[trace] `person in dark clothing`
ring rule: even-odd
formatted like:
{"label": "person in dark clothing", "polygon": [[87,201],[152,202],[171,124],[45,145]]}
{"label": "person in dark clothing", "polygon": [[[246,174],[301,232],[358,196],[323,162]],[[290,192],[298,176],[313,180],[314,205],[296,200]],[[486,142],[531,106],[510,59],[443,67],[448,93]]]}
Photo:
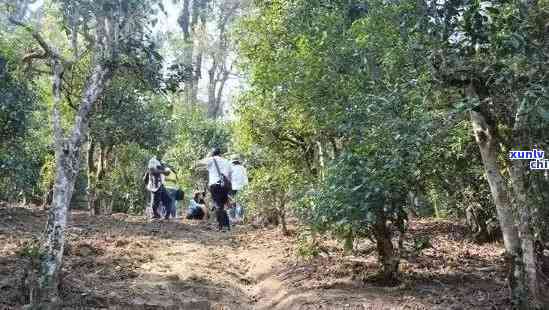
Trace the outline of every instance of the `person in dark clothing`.
{"label": "person in dark clothing", "polygon": [[208,173],[208,182],[209,188],[215,207],[219,230],[223,231],[225,227],[230,231],[230,224],[228,215],[225,206],[228,201],[228,194],[231,188],[230,187],[231,165],[229,161],[222,157],[221,151],[218,147],[212,150],[211,157],[202,160],[203,163],[207,165]]}
{"label": "person in dark clothing", "polygon": [[165,219],[168,219],[170,214],[169,209],[172,203],[171,199],[168,194],[164,186],[163,185],[155,192],[153,192],[153,198],[152,196],[153,202],[152,208],[153,210],[153,218],[161,218],[161,214],[159,212],[159,208],[161,207],[160,203],[165,209]]}
{"label": "person in dark clothing", "polygon": [[230,231],[230,223],[228,215],[225,206],[229,200],[228,196],[228,192],[229,192],[227,188],[219,185],[220,184],[214,184],[210,186],[210,190],[216,209],[216,218],[218,222],[219,228],[221,231],[225,226]]}
{"label": "person in dark clothing", "polygon": [[203,206],[203,210],[207,219],[209,219],[210,215],[210,214],[207,202],[206,202],[205,198],[207,194],[204,190],[202,193],[201,191],[201,196],[199,202],[200,205]]}
{"label": "person in dark clothing", "polygon": [[157,219],[161,217],[159,210],[160,204],[162,203],[166,209],[166,219],[170,218],[169,217],[169,213],[167,209],[171,206],[171,199],[166,191],[164,184],[165,180],[165,175],[167,175],[172,171],[164,165],[154,156],[149,162],[147,172],[144,178],[146,184],[147,190],[151,192],[151,205],[153,213],[153,218]]}
{"label": "person in dark clothing", "polygon": [[180,189],[167,187],[169,188],[165,188],[165,190],[169,198],[169,205],[164,207],[167,209],[167,213],[166,217],[167,219],[169,215],[173,218],[175,218],[177,214],[176,206],[176,202],[178,201],[182,201],[184,198],[184,192]]}

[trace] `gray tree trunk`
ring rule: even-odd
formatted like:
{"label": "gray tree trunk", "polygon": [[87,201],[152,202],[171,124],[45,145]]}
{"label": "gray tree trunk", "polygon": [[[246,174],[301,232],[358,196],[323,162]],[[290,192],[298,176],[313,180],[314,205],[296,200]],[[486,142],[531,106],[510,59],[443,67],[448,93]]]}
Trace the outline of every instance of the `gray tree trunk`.
{"label": "gray tree trunk", "polygon": [[206,34],[206,0],[194,0],[193,3],[192,36],[194,46],[192,51],[193,75],[191,85],[191,94],[190,96],[192,101],[196,103],[198,96],[198,88],[199,82],[202,77],[202,68],[204,45],[203,39]]}
{"label": "gray tree trunk", "polygon": [[218,41],[216,45],[210,53],[210,57],[212,58],[212,64],[208,72],[208,117],[215,118],[222,116],[223,112],[222,100],[224,88],[230,74],[231,69],[227,67],[227,63],[229,46],[229,42],[226,31],[227,24],[231,21],[240,6],[239,1],[232,4],[228,3],[220,4],[223,6],[227,6],[220,9],[225,13],[221,16],[217,25],[218,31]]}
{"label": "gray tree trunk", "polygon": [[216,84],[217,86],[216,77],[216,72],[218,67],[217,60],[214,54],[212,58],[212,64],[208,72],[208,117],[212,118],[216,118],[218,113],[218,108],[216,105]]}
{"label": "gray tree trunk", "polygon": [[316,149],[317,156],[318,162],[318,176],[319,180],[323,180],[325,177],[325,161],[326,163],[325,156],[325,149],[322,142],[320,141],[316,141],[317,148]]}
{"label": "gray tree trunk", "polygon": [[379,259],[382,269],[382,273],[381,273],[384,283],[391,286],[397,284],[399,281],[399,268],[400,258],[393,244],[391,231],[387,225],[387,219],[383,207],[381,207],[376,210],[376,219],[373,231],[375,237]]}
{"label": "gray tree trunk", "polygon": [[[483,163],[485,169],[485,173],[496,207],[497,214],[501,229],[509,265],[509,283],[511,290],[512,300],[521,302],[527,294],[527,290],[522,280],[524,272],[521,253],[521,242],[515,220],[506,182],[501,173],[502,168],[498,163],[498,154],[500,150],[496,134],[496,128],[494,124],[488,120],[486,113],[481,110],[472,110],[470,114],[475,139],[479,147]],[[476,91],[472,86],[466,87],[466,95],[472,98],[478,98]]]}
{"label": "gray tree trunk", "polygon": [[88,145],[88,154],[87,158],[88,172],[87,170],[88,176],[87,198],[88,204],[88,210],[92,216],[95,215],[96,207],[96,177],[95,154],[95,148],[96,142],[90,138]]}
{"label": "gray tree trunk", "polygon": [[59,275],[63,255],[64,243],[64,231],[66,226],[67,216],[67,211],[70,200],[67,202],[67,197],[72,195],[73,187],[69,186],[70,171],[61,168],[69,164],[63,150],[63,136],[61,125],[59,106],[61,99],[61,81],[64,68],[60,60],[56,58],[52,59],[53,79],[53,107],[52,118],[54,130],[55,151],[56,165],[56,172],[53,193],[52,205],[50,209],[44,238],[43,249],[44,254],[41,264],[40,276],[38,286],[38,300],[33,300],[33,302],[44,302],[55,305],[60,302],[58,293]]}
{"label": "gray tree trunk", "polygon": [[[523,267],[524,271],[522,279],[522,284],[526,289],[526,293],[522,297],[520,306],[525,309],[542,309],[543,305],[541,300],[540,281],[538,272],[539,268],[538,256],[536,255],[535,244],[536,239],[533,233],[532,220],[533,216],[532,212],[536,206],[532,205],[528,195],[527,174],[529,171],[528,161],[512,161],[510,172],[510,176],[514,192],[515,202],[517,213],[517,218],[519,237],[521,241],[522,259]],[[527,130],[528,114],[526,100],[519,104],[515,115],[515,119],[513,131],[514,145],[517,149],[525,149],[532,146]],[[521,0],[521,4],[520,13],[523,20],[529,20],[530,14],[539,10],[538,4],[538,0]],[[546,27],[545,36],[549,33]]]}
{"label": "gray tree trunk", "polygon": [[205,12],[206,6],[206,0],[184,0],[182,13],[178,20],[179,24],[183,31],[185,44],[184,48],[182,61],[186,67],[190,69],[191,75],[190,79],[185,83],[184,92],[187,103],[194,104],[197,102],[198,88],[198,84],[201,77],[203,52],[201,46],[200,37],[203,32],[205,32],[206,26]]}
{"label": "gray tree trunk", "polygon": [[541,309],[538,267],[538,263],[535,248],[535,238],[530,227],[531,219],[530,206],[528,202],[526,183],[524,173],[528,168],[528,161],[513,161],[510,171],[510,175],[513,185],[514,197],[518,215],[517,217],[518,229],[521,245],[523,272],[520,279],[521,285],[525,293],[521,292],[521,303],[528,306],[522,308],[529,309]]}
{"label": "gray tree trunk", "polygon": [[77,115],[69,137],[65,138],[61,126],[59,107],[61,98],[60,92],[63,67],[59,59],[53,58],[53,85],[54,95],[53,120],[56,162],[56,173],[52,205],[45,230],[39,279],[39,302],[53,305],[60,303],[58,290],[60,273],[62,265],[65,231],[69,206],[73,193],[75,181],[80,167],[81,149],[87,134],[90,112],[97,99],[103,91],[111,76],[111,70],[106,66],[100,63],[95,65],[91,75],[86,84]]}
{"label": "gray tree trunk", "polygon": [[[522,296],[522,303],[536,309],[541,308],[540,292],[538,268],[539,264],[535,249],[535,237],[532,231],[532,211],[536,206],[531,204],[528,194],[527,175],[529,171],[528,161],[520,160],[511,161],[510,174],[514,195],[514,202],[517,213],[518,232],[521,243],[522,257],[524,272],[521,279],[522,284],[527,290],[527,295]],[[524,150],[528,149],[532,146],[527,130],[527,121],[528,113],[525,101],[519,105],[516,113],[513,131],[514,144],[515,150]]]}
{"label": "gray tree trunk", "polygon": [[[224,87],[229,77],[230,71],[225,68],[225,60],[226,56],[223,56],[221,60],[217,60],[215,55],[210,70],[209,68],[208,75],[209,78],[208,83],[208,117],[213,118],[217,118],[221,116],[223,111],[222,103],[223,93]],[[218,61],[222,61],[224,63],[219,64]]]}
{"label": "gray tree trunk", "polygon": [[193,96],[193,89],[195,72],[193,66],[193,52],[194,48],[193,39],[194,33],[193,29],[195,25],[195,19],[191,20],[191,12],[195,7],[194,3],[191,8],[191,0],[184,0],[183,5],[183,9],[181,14],[178,19],[179,26],[180,26],[183,32],[184,40],[185,44],[183,48],[183,55],[181,60],[186,67],[189,68],[191,73],[190,82],[186,82],[184,88],[184,93],[186,102],[190,104],[195,104],[195,99]]}

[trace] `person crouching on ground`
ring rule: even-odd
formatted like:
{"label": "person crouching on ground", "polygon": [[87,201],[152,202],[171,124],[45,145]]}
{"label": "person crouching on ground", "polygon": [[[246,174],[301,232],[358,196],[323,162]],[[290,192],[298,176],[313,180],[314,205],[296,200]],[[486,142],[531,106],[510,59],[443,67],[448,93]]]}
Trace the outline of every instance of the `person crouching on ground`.
{"label": "person crouching on ground", "polygon": [[231,183],[230,179],[231,171],[231,163],[220,155],[222,155],[220,148],[214,148],[210,157],[204,160],[207,164],[208,176],[208,182],[209,188],[216,211],[216,216],[220,231],[224,231],[225,226],[230,231],[230,223],[225,207],[228,201],[228,195],[231,188]]}
{"label": "person crouching on ground", "polygon": [[200,192],[201,195],[199,200],[199,204],[200,204],[202,209],[204,213],[205,214],[204,219],[209,219],[209,209],[205,199],[206,197],[206,192]]}
{"label": "person crouching on ground", "polygon": [[193,197],[194,198],[190,200],[190,203],[186,218],[189,219],[194,219],[201,220],[205,218],[207,213],[206,207],[202,198],[202,193],[200,192],[195,192]]}

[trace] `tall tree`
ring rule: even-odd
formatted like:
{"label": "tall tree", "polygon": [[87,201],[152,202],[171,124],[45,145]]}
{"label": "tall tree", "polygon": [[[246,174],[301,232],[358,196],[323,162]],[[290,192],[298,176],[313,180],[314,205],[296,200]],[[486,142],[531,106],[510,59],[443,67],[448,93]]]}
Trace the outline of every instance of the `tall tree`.
{"label": "tall tree", "polygon": [[43,158],[43,152],[38,151],[46,146],[42,139],[32,141],[27,137],[34,137],[39,130],[41,121],[43,116],[38,95],[31,82],[27,77],[24,70],[18,70],[25,67],[23,60],[24,54],[16,52],[14,41],[22,38],[16,34],[10,35],[0,29],[0,183],[1,190],[0,198],[8,201],[22,198],[27,199],[36,187],[38,168]]}
{"label": "tall tree", "polygon": [[[111,80],[117,68],[125,63],[124,54],[131,59],[132,53],[144,47],[148,35],[150,18],[155,14],[153,7],[154,1],[84,1],[59,1],[61,18],[64,26],[67,31],[70,53],[64,53],[59,45],[47,41],[38,29],[27,24],[16,16],[9,17],[12,23],[25,29],[30,33],[42,50],[28,57],[48,59],[52,73],[53,105],[52,114],[56,167],[52,206],[50,210],[42,247],[42,252],[37,294],[31,303],[57,306],[60,301],[58,292],[60,271],[62,266],[68,208],[72,197],[76,178],[79,170],[83,147],[87,136],[90,117],[93,107]],[[91,53],[91,66],[82,91],[75,118],[71,129],[66,134],[61,125],[61,114],[63,75],[86,53]],[[86,47],[80,46],[85,41]]]}
{"label": "tall tree", "polygon": [[300,210],[304,220],[318,233],[332,232],[343,241],[347,250],[351,250],[355,239],[369,237],[375,239],[379,256],[381,280],[390,285],[398,284],[400,255],[395,240],[401,238],[404,232],[402,207],[405,201],[405,191],[415,183],[414,175],[421,158],[423,147],[418,141],[431,139],[426,132],[439,124],[434,122],[437,115],[419,107],[423,82],[409,83],[417,72],[425,73],[426,69],[422,63],[415,64],[418,58],[408,41],[400,37],[400,24],[413,22],[413,15],[399,20],[400,13],[409,7],[406,3],[395,4],[387,8],[380,4],[372,7],[376,12],[367,16],[367,10],[358,5],[334,1],[281,1],[258,4],[257,13],[244,20],[242,29],[240,50],[245,58],[245,67],[250,75],[250,88],[238,113],[242,128],[246,128],[244,138],[251,140],[252,150],[266,148],[260,153],[272,153],[281,165],[307,177],[311,187]]}
{"label": "tall tree", "polygon": [[208,111],[208,117],[217,118],[223,114],[222,102],[226,92],[226,84],[232,72],[235,55],[230,34],[231,29],[238,16],[248,7],[247,0],[232,0],[228,1],[210,0],[183,0],[182,9],[178,19],[178,23],[182,31],[183,41],[180,54],[177,60],[179,67],[183,67],[189,80],[184,83],[183,92],[187,102],[192,104],[200,101],[198,94],[204,90],[198,87],[204,79],[206,85],[205,94],[207,98],[206,106]]}
{"label": "tall tree", "polygon": [[222,1],[217,4],[217,19],[215,32],[214,36],[216,37],[211,45],[208,49],[208,54],[211,64],[208,70],[208,100],[207,104],[208,108],[208,117],[215,118],[222,116],[223,111],[222,101],[224,93],[225,85],[232,71],[231,57],[231,41],[229,35],[229,28],[232,24],[237,16],[242,6],[241,0],[235,0],[231,1]]}
{"label": "tall tree", "polygon": [[183,0],[183,5],[181,13],[178,19],[178,23],[183,33],[183,38],[184,42],[183,53],[181,61],[191,77],[185,84],[184,91],[187,103],[194,104],[197,102],[198,90],[198,83],[202,74],[203,50],[201,47],[202,38],[206,31],[208,0]]}
{"label": "tall tree", "polygon": [[[87,160],[88,176],[88,201],[89,209],[92,214],[109,214],[112,208],[107,207],[115,203],[109,197],[113,195],[112,191],[113,185],[106,183],[112,171],[117,154],[117,149],[131,144],[149,150],[155,149],[161,144],[166,142],[169,123],[165,120],[170,118],[168,106],[159,100],[154,100],[155,93],[158,89],[155,85],[160,76],[153,76],[153,80],[142,80],[136,77],[145,76],[145,70],[129,70],[125,69],[119,71],[113,81],[95,107],[95,114],[90,126],[90,136]],[[158,63],[143,64],[143,68],[150,66],[150,70],[158,69]]]}
{"label": "tall tree", "polygon": [[539,183],[540,179],[534,177],[535,171],[529,171],[527,161],[510,161],[507,154],[511,150],[522,150],[546,146],[546,137],[538,129],[547,127],[546,102],[543,98],[549,83],[545,75],[548,54],[547,41],[549,29],[544,21],[547,17],[547,3],[533,1],[487,2],[477,1],[452,1],[438,4],[424,2],[418,7],[425,17],[425,33],[433,49],[430,57],[437,81],[443,90],[460,90],[467,103],[466,109],[469,113],[474,135],[482,157],[486,176],[496,208],[509,263],[509,281],[514,305],[522,309],[537,309],[542,307],[540,264],[536,246],[539,242],[539,224],[535,222],[536,215],[545,202],[535,199],[532,190],[546,185]]}

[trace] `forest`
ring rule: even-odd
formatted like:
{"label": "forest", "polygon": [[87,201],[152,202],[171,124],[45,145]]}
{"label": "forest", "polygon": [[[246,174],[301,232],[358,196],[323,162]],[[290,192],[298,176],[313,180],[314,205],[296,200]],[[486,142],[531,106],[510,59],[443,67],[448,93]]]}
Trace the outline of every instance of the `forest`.
{"label": "forest", "polygon": [[[549,0],[0,0],[0,309],[549,309]],[[194,192],[208,191],[208,173],[197,163],[211,155],[212,149],[219,149],[225,157],[239,158],[248,173],[249,183],[237,196],[245,211],[244,221],[227,232],[216,230],[215,216],[199,221],[180,216],[167,220],[151,220],[146,213],[153,197],[143,178],[152,157],[157,156],[175,172],[166,182],[185,193],[176,209],[184,215]],[[205,204],[216,206],[208,193]]]}

